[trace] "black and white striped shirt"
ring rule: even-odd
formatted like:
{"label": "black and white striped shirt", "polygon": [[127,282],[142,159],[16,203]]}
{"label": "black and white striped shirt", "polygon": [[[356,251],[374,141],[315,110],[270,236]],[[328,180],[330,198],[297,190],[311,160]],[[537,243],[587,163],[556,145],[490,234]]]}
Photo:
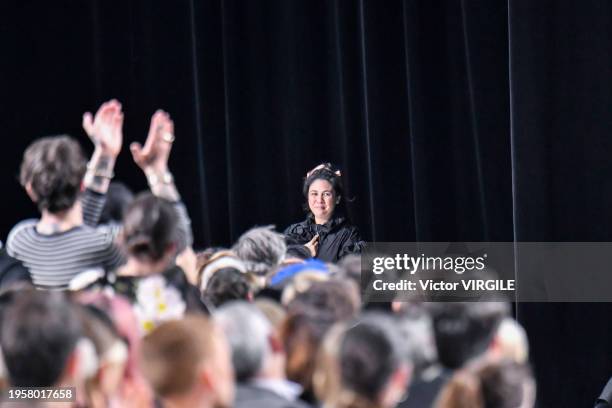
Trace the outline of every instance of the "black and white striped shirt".
{"label": "black and white striped shirt", "polygon": [[114,243],[114,239],[120,227],[96,226],[107,196],[86,189],[81,198],[84,224],[65,231],[52,234],[40,234],[36,228],[39,219],[24,220],[15,225],[9,234],[6,245],[8,254],[21,261],[29,271],[33,282],[37,287],[52,289],[65,289],[73,277],[82,272],[89,270],[113,270],[123,263],[123,257],[119,249]]}
{"label": "black and white striped shirt", "polygon": [[[113,240],[120,231],[121,225],[96,226],[106,199],[105,195],[86,190],[81,198],[82,202],[84,224],[59,233],[49,234],[40,234],[36,228],[39,219],[26,220],[17,224],[9,234],[6,245],[8,254],[21,261],[30,272],[34,285],[40,288],[51,289],[66,289],[73,277],[88,270],[113,271],[124,262],[124,256]],[[179,217],[181,236],[179,240],[179,247],[190,245],[192,238],[189,219],[184,205],[179,202],[174,205]]]}
{"label": "black and white striped shirt", "polygon": [[21,261],[30,272],[34,285],[41,288],[49,288],[66,289],[71,279],[80,273],[89,270],[103,270],[108,271],[116,269],[122,262],[123,258],[118,247],[114,245],[114,239],[115,233],[111,227],[103,226],[95,228],[85,225],[78,226],[66,231],[47,235],[41,234],[36,230],[37,218],[20,222],[13,229],[9,235],[7,242],[7,250],[10,255]]}

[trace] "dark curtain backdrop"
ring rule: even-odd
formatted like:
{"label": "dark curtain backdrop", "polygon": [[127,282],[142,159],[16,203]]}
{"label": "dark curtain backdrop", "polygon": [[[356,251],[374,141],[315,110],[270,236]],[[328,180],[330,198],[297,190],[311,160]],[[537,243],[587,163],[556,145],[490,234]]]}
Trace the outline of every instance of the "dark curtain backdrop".
{"label": "dark curtain backdrop", "polygon": [[[337,0],[319,1],[151,0],[1,1],[0,5],[0,119],[2,134],[4,216],[0,221],[2,238],[18,220],[37,214],[16,181],[22,151],[35,137],[68,132],[92,150],[80,127],[81,114],[114,96],[123,102],[126,114],[125,143],[145,138],[150,116],[158,106],[169,111],[175,119],[177,138],[170,164],[192,218],[197,247],[229,244],[251,225],[274,224],[281,228],[302,218],[300,184],[307,170],[325,159],[341,166],[351,204],[350,215],[369,241],[610,241],[612,194],[611,34],[612,5],[609,1],[477,0]],[[517,316],[528,327],[541,407],[588,407],[612,371],[612,308],[607,305],[520,305]],[[147,187],[125,148],[115,174],[137,191]]]}

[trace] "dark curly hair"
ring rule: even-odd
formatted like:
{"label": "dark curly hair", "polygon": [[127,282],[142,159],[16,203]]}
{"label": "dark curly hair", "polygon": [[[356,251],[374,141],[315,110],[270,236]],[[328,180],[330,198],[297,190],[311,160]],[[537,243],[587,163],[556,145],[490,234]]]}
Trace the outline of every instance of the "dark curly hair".
{"label": "dark curly hair", "polygon": [[235,268],[230,267],[223,268],[215,272],[210,279],[206,287],[201,294],[202,299],[216,307],[220,307],[224,303],[234,300],[243,300],[248,301],[250,293],[252,292],[250,279],[248,275]]}
{"label": "dark curly hair", "polygon": [[310,210],[308,203],[308,192],[313,182],[319,179],[328,181],[332,187],[335,197],[340,198],[340,202],[336,207],[336,211],[340,210],[344,212],[344,204],[347,200],[344,196],[344,190],[339,169],[334,166],[330,163],[322,163],[323,167],[313,171],[307,175],[304,181],[302,191],[304,198],[305,196],[306,201],[303,206],[304,210],[309,214]]}
{"label": "dark curly hair", "polygon": [[66,135],[41,138],[31,144],[25,151],[21,165],[20,174],[20,183],[24,188],[29,185],[40,211],[47,210],[52,213],[57,213],[69,209],[76,201],[80,193],[81,183],[86,171],[86,161],[78,142]]}

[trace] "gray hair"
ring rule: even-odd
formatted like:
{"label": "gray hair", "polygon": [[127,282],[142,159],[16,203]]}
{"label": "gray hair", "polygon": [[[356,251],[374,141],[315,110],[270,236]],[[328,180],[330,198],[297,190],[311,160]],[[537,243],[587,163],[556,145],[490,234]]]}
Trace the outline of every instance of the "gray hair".
{"label": "gray hair", "polygon": [[286,253],[286,243],[283,235],[275,231],[273,225],[262,227],[256,227],[252,228],[243,234],[233,246],[233,250],[245,264],[248,271],[260,276],[265,274],[272,268],[278,265],[283,259]]}
{"label": "gray hair", "polygon": [[242,301],[233,301],[225,304],[215,311],[214,318],[224,330],[229,341],[232,352],[232,360],[237,381],[245,381],[251,379],[261,370],[269,352],[269,337],[272,331],[271,323],[255,305]]}
{"label": "gray hair", "polygon": [[431,317],[425,312],[421,306],[414,304],[410,304],[406,309],[401,312],[397,318],[397,326],[405,345],[404,351],[408,359],[413,362],[414,376],[420,376],[423,371],[437,362],[437,351],[435,347],[435,340]]}

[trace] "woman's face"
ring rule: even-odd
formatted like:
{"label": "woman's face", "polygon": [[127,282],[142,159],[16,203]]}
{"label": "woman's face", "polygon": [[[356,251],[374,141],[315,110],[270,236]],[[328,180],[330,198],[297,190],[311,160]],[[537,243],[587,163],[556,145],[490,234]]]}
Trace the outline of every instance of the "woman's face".
{"label": "woman's face", "polygon": [[308,192],[308,200],[309,208],[317,220],[330,220],[336,205],[336,198],[332,185],[327,180],[317,179],[310,185]]}

